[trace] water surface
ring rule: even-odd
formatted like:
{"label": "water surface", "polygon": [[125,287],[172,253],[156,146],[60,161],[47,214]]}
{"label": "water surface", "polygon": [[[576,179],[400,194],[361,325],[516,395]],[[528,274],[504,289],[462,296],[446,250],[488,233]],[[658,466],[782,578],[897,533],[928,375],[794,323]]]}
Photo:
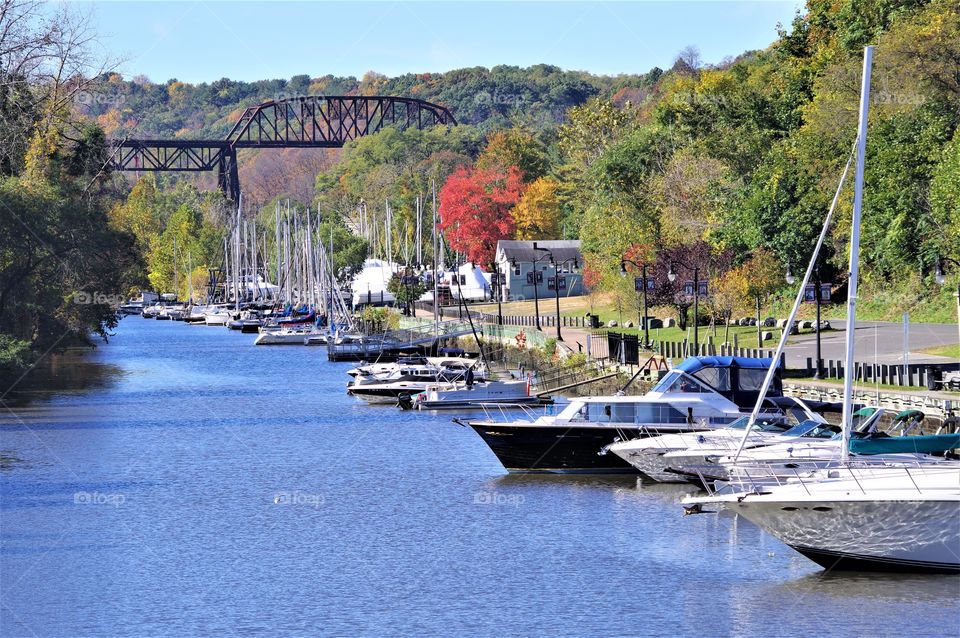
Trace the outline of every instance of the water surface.
{"label": "water surface", "polygon": [[[3,636],[368,635],[657,635],[692,636],[851,635],[960,635],[960,578],[824,574],[820,569],[744,520],[708,515],[684,517],[677,500],[692,488],[641,484],[634,478],[508,476],[476,434],[451,423],[449,414],[429,415],[361,404],[343,393],[349,364],[327,362],[322,348],[252,347],[253,335],[134,317],[123,320],[116,336],[85,359],[64,361],[52,374],[71,378],[0,414],[1,548],[0,565],[0,632]],[[91,388],[74,381],[90,377]]]}

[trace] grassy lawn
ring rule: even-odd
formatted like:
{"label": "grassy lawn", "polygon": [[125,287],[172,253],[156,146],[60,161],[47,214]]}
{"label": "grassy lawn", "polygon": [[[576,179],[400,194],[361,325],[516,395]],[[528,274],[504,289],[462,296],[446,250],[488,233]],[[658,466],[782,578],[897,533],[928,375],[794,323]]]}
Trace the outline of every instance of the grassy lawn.
{"label": "grassy lawn", "polygon": [[921,352],[928,354],[956,359],[960,359],[960,343],[954,344],[934,347],[921,350]]}

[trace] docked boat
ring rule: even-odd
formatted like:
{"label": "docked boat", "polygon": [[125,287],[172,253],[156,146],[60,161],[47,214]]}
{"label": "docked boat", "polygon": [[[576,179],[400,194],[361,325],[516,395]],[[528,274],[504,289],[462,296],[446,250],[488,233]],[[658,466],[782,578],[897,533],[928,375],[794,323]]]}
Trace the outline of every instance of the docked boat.
{"label": "docked boat", "polygon": [[960,573],[960,464],[952,462],[936,465],[917,464],[903,467],[840,467],[820,470],[779,485],[766,486],[762,490],[686,498],[683,503],[691,512],[706,506],[720,505],[746,518],[825,569],[839,570],[894,571],[945,573]]}
{"label": "docked boat", "polygon": [[325,332],[316,332],[318,333],[307,335],[303,341],[304,345],[309,346],[325,346],[329,338],[329,333]]}
{"label": "docked boat", "polygon": [[146,306],[155,303],[158,299],[158,294],[148,291],[140,291],[140,295],[136,298],[131,298],[119,307],[119,312],[124,316],[141,314]]}
{"label": "docked boat", "polygon": [[410,406],[422,410],[439,410],[473,408],[487,404],[522,406],[527,405],[538,405],[542,403],[539,397],[530,393],[530,384],[526,381],[490,381],[470,384],[458,383],[451,387],[429,386],[421,393],[412,398]]}
{"label": "docked boat", "polygon": [[425,364],[401,364],[386,375],[358,375],[348,384],[347,393],[371,403],[411,404],[413,396],[423,393],[429,388],[439,391],[447,391],[484,381],[484,369],[471,360],[453,359],[436,364],[429,361]]}
{"label": "docked boat", "polygon": [[210,306],[204,314],[204,323],[208,326],[226,326],[228,322],[232,319],[232,312],[224,306]]}
{"label": "docked boat", "polygon": [[201,325],[206,323],[206,314],[210,309],[208,306],[199,304],[193,304],[185,314],[183,319],[185,323]]}
{"label": "docked boat", "polygon": [[158,320],[171,320],[182,321],[186,313],[186,308],[184,304],[173,304],[165,304],[155,317]]}
{"label": "docked boat", "polygon": [[[844,379],[841,438],[831,447],[839,453],[838,461],[827,467],[805,470],[797,463],[791,476],[777,476],[756,486],[748,475],[731,490],[700,497],[686,497],[683,502],[690,512],[702,511],[703,506],[721,506],[743,516],[826,569],[960,573],[960,463],[915,454],[917,460],[892,463],[887,455],[861,456],[851,455],[849,442],[854,439],[852,402],[854,376],[849,373]],[[845,370],[854,371],[855,332],[859,277],[860,238],[873,46],[865,46],[856,151],[856,165],[850,239],[847,301]],[[782,350],[823,242],[843,184],[842,178],[799,291],[778,350]],[[730,461],[735,464],[740,458],[739,450]],[[760,465],[771,466],[771,461],[762,461]],[[729,468],[732,475],[736,464]]]}
{"label": "docked boat", "polygon": [[606,447],[604,451],[616,455],[633,466],[648,478],[660,482],[676,483],[687,482],[693,467],[699,467],[709,463],[711,458],[733,454],[748,425],[751,431],[747,434],[747,449],[779,442],[787,443],[808,438],[828,438],[834,436],[839,429],[814,416],[791,426],[785,415],[770,414],[749,425],[750,417],[745,415],[729,426],[706,432],[671,434],[616,442]]}
{"label": "docked boat", "polygon": [[[558,414],[502,422],[488,419],[465,421],[491,449],[509,472],[582,473],[639,473],[635,467],[614,454],[600,454],[604,448],[618,441],[651,437],[667,434],[713,430],[730,424],[746,414],[746,410],[757,401],[761,381],[772,362],[762,358],[705,356],[688,358],[674,368],[643,396],[598,396],[574,399]],[[770,396],[779,396],[783,393],[778,375],[770,391]]]}
{"label": "docked boat", "polygon": [[293,324],[269,329],[265,328],[261,328],[258,336],[254,342],[254,345],[305,345],[305,340],[313,335],[324,336],[326,333],[321,331],[312,324]]}
{"label": "docked boat", "polygon": [[145,305],[141,313],[141,317],[149,319],[155,319],[163,309],[163,304],[159,302],[149,305]]}

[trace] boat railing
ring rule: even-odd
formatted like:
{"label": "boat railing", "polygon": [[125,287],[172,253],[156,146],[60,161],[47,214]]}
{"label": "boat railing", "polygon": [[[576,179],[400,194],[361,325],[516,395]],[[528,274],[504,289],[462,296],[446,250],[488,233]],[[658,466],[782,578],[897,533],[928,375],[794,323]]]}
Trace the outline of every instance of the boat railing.
{"label": "boat railing", "polygon": [[[908,490],[924,494],[934,489],[929,487],[925,488],[916,479],[929,471],[940,472],[952,466],[907,459],[888,462],[871,461],[866,459],[855,459],[843,464],[823,460],[791,461],[788,466],[776,467],[762,461],[740,462],[728,465],[729,477],[724,483],[736,492],[759,493],[772,486],[801,485],[807,494],[811,494],[811,486],[837,479],[850,478],[861,494]],[[695,471],[701,483],[711,491],[711,480],[698,467]],[[952,488],[960,487],[960,483]]]}
{"label": "boat railing", "polygon": [[[552,405],[544,406],[542,414],[538,414],[539,411],[530,406],[514,403],[490,402],[479,402],[474,404],[481,409],[484,413],[486,420],[495,421],[505,423],[522,420],[530,422],[534,422],[541,416],[549,415]],[[516,414],[516,410],[520,410],[525,418],[517,418]]]}

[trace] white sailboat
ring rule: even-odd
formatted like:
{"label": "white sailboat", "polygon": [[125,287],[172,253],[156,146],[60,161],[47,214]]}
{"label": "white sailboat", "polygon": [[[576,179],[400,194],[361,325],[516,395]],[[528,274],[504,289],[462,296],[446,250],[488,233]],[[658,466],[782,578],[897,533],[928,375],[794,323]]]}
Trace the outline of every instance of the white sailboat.
{"label": "white sailboat", "polygon": [[[721,505],[736,512],[827,569],[847,569],[960,573],[960,463],[945,461],[934,464],[923,463],[858,467],[850,461],[849,444],[853,413],[852,399],[853,377],[849,372],[844,381],[843,427],[838,464],[759,489],[683,499],[687,508],[698,509],[706,505]],[[871,69],[873,46],[865,48],[860,104],[850,256],[846,341],[846,371],[852,371],[859,267],[859,247]]]}

